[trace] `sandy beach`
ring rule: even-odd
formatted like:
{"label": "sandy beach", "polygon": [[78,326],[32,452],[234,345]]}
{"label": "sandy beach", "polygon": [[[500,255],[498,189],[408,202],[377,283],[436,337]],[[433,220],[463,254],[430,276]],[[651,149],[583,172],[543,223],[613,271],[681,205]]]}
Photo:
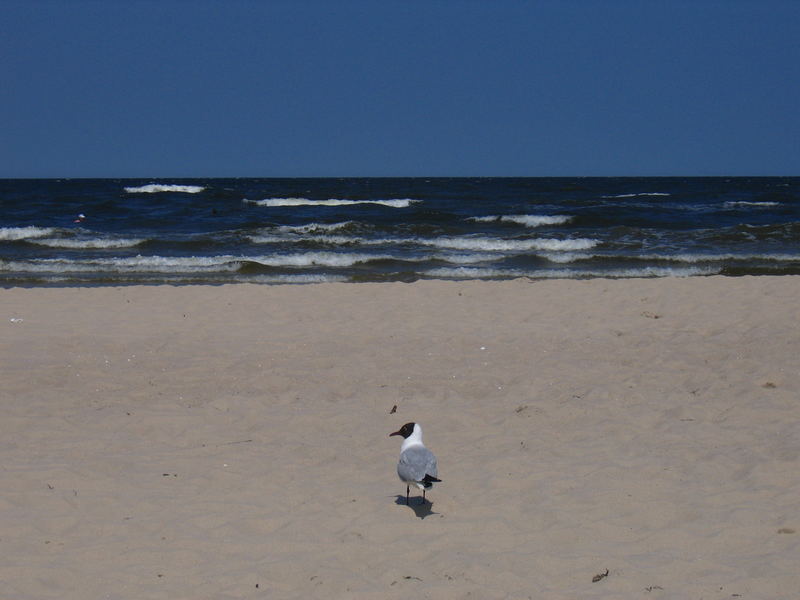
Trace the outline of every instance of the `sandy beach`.
{"label": "sandy beach", "polygon": [[[345,284],[286,286],[255,285],[0,289],[0,598],[20,600],[297,598],[548,599],[600,598],[763,599],[797,597],[800,584],[800,277],[781,277]],[[440,483],[427,495],[433,504],[405,506],[405,487],[394,473],[401,442],[388,434],[411,420],[423,425],[426,445],[438,455]]]}

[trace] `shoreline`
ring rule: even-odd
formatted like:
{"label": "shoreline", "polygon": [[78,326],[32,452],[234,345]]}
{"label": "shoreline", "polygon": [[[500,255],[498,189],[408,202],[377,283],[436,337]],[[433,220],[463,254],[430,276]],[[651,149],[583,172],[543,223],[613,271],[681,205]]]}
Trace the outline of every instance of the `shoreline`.
{"label": "shoreline", "polygon": [[529,284],[571,281],[581,282],[596,281],[612,282],[617,281],[633,281],[690,280],[715,278],[728,279],[757,278],[789,278],[800,277],[800,273],[789,272],[777,274],[759,273],[740,273],[732,274],[720,273],[681,275],[604,276],[600,275],[570,277],[566,276],[542,277],[520,276],[515,277],[455,279],[443,278],[419,278],[411,280],[366,279],[321,281],[317,280],[299,281],[267,281],[263,282],[242,280],[236,281],[178,282],[168,281],[112,281],[95,283],[87,282],[49,282],[30,284],[0,284],[0,290],[74,289],[131,288],[140,287],[144,288],[167,287],[179,288],[190,287],[223,287],[227,286],[280,287],[298,287],[349,284],[355,285],[370,284],[386,285],[399,284],[411,285],[436,283],[459,284],[479,283],[484,284],[499,284],[515,282]]}
{"label": "shoreline", "polygon": [[[0,290],[0,449],[4,458],[0,476],[0,589],[14,598],[331,598],[479,597],[486,598],[749,597],[786,597],[800,587],[794,556],[800,551],[800,407],[797,401],[800,276],[713,276],[694,278],[397,282],[355,286],[345,283],[294,285],[229,284],[11,288]],[[400,445],[387,435],[409,420],[423,424],[426,445],[438,455],[440,483],[427,495],[432,505],[405,507],[405,488],[394,472]]]}

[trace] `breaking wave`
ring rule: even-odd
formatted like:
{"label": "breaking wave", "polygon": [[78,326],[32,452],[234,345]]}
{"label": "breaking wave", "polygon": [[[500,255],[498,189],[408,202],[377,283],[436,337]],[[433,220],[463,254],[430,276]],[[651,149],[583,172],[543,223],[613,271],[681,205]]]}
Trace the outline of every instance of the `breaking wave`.
{"label": "breaking wave", "polygon": [[73,239],[45,238],[47,239],[36,239],[31,241],[33,244],[55,248],[76,249],[106,249],[129,248],[145,243],[145,239],[123,238],[111,239],[107,238]]}
{"label": "breaking wave", "polygon": [[202,192],[207,188],[202,186],[171,184],[148,184],[143,186],[133,187],[125,187],[124,191],[128,193],[156,193],[169,192],[195,194]]}
{"label": "breaking wave", "polygon": [[542,279],[610,278],[648,278],[705,276],[718,274],[721,269],[692,267],[683,268],[653,267],[621,269],[575,270],[569,269],[513,270],[505,269],[462,267],[432,269],[424,274],[430,277],[448,279],[500,279],[519,278]]}
{"label": "breaking wave", "polygon": [[311,234],[328,233],[336,231],[348,230],[358,226],[353,220],[343,222],[328,224],[314,222],[302,225],[290,226],[284,226],[276,227],[277,231],[289,233],[304,234]]}
{"label": "breaking wave", "polygon": [[609,199],[628,198],[650,196],[670,196],[670,193],[656,192],[644,192],[642,193],[630,193],[614,195],[605,195],[601,197],[604,198]]}
{"label": "breaking wave", "polygon": [[542,238],[521,240],[507,240],[495,238],[479,237],[462,237],[458,238],[448,237],[427,239],[418,238],[410,241],[417,244],[447,248],[469,250],[510,252],[517,251],[544,250],[554,251],[583,250],[592,248],[598,245],[598,240],[580,238],[563,240]]}
{"label": "breaking wave", "polygon": [[389,260],[395,257],[391,255],[373,255],[350,253],[318,252],[303,253],[254,257],[247,257],[245,260],[267,266],[278,267],[302,267],[315,266],[338,267],[348,267],[358,264],[381,260]]}
{"label": "breaking wave", "polygon": [[0,228],[0,241],[14,241],[39,238],[55,234],[55,228],[46,228],[31,226],[26,227],[12,227]]}
{"label": "breaking wave", "polygon": [[724,207],[728,208],[751,207],[757,207],[766,208],[778,206],[781,204],[779,202],[771,201],[729,201],[724,203]]}
{"label": "breaking wave", "polygon": [[260,206],[271,207],[315,206],[349,206],[363,204],[369,204],[385,206],[396,208],[405,208],[414,203],[420,202],[419,200],[407,199],[367,200],[348,200],[340,199],[312,200],[304,198],[268,198],[270,199],[256,200],[243,199],[244,202]]}
{"label": "breaking wave", "polygon": [[319,252],[261,256],[235,256],[231,255],[196,257],[140,256],[130,257],[79,259],[53,258],[18,261],[0,259],[0,271],[44,272],[51,273],[98,272],[188,273],[201,272],[235,272],[247,264],[254,264],[270,267],[305,267],[314,266],[337,267],[349,267],[357,264],[380,260],[393,259],[391,255],[374,255]]}
{"label": "breaking wave", "polygon": [[514,223],[530,227],[539,227],[549,225],[559,225],[569,223],[573,217],[565,215],[490,215],[492,216],[475,217],[471,217],[466,220],[477,222],[507,222]]}
{"label": "breaking wave", "polygon": [[240,257],[227,256],[209,257],[173,257],[151,256],[137,256],[133,257],[82,259],[51,258],[20,261],[0,261],[0,271],[43,272],[52,273],[95,272],[143,272],[166,273],[185,273],[209,271],[234,271],[238,269],[237,261]]}
{"label": "breaking wave", "polygon": [[553,251],[585,250],[598,246],[599,240],[581,238],[560,240],[544,238],[528,239],[515,239],[509,240],[490,237],[449,237],[445,236],[433,238],[414,237],[410,238],[369,238],[354,236],[314,235],[299,237],[288,237],[284,235],[267,234],[247,236],[250,241],[257,244],[301,243],[313,242],[336,245],[399,246],[418,246],[448,249],[490,252],[522,252],[534,250]]}

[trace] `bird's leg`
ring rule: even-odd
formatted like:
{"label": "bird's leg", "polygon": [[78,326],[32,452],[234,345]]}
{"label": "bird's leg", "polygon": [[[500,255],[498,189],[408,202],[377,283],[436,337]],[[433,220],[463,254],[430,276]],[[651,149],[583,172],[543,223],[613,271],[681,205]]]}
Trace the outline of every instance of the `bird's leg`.
{"label": "bird's leg", "polygon": [[407,505],[409,505],[409,498],[410,490],[410,486],[407,485]]}

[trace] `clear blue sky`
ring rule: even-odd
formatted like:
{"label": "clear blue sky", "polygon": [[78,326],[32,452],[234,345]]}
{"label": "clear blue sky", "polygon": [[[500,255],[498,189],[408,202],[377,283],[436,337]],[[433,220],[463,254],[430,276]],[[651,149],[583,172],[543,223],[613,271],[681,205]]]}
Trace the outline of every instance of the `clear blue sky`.
{"label": "clear blue sky", "polygon": [[596,0],[530,1],[246,0],[0,0],[0,177],[363,176],[752,175],[800,175],[800,0]]}

